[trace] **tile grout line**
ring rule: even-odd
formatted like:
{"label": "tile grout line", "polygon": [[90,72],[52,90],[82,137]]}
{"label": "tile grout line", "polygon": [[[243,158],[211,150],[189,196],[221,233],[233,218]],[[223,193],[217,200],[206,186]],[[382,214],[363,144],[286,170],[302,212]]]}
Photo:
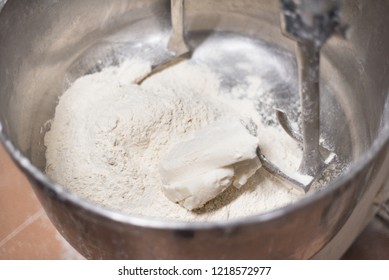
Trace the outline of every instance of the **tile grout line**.
{"label": "tile grout line", "polygon": [[29,225],[36,221],[37,220],[43,215],[44,211],[43,209],[40,209],[31,216],[28,218],[3,239],[0,242],[0,248],[2,247],[9,241],[24,229]]}

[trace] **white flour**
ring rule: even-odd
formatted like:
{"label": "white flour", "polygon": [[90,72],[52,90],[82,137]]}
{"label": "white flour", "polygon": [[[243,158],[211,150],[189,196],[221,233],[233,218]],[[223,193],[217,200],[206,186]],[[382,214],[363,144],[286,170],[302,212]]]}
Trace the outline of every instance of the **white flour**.
{"label": "white flour", "polygon": [[297,144],[278,128],[263,126],[258,113],[254,110],[252,101],[233,99],[234,94],[221,92],[218,78],[205,66],[185,62],[164,71],[148,79],[140,86],[130,83],[149,70],[149,64],[134,60],[125,63],[121,66],[108,68],[101,72],[85,76],[77,80],[61,97],[50,130],[45,136],[47,173],[51,178],[73,192],[102,206],[128,214],[166,220],[197,221],[226,220],[260,213],[284,206],[302,198],[301,196],[290,192],[286,184],[276,179],[261,169],[240,189],[230,187],[199,210],[189,211],[167,199],[162,192],[162,184],[158,169],[159,161],[166,153],[170,146],[212,122],[224,118],[251,118],[255,123],[260,146],[263,153],[271,160],[285,170],[293,171],[297,169],[301,156],[301,151]]}

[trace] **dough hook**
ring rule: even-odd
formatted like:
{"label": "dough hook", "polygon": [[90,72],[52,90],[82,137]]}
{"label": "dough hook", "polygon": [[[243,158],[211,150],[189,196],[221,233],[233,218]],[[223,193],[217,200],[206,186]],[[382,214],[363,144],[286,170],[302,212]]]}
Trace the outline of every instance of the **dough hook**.
{"label": "dough hook", "polygon": [[296,41],[296,55],[298,67],[299,83],[299,91],[301,110],[301,120],[302,134],[293,128],[286,115],[282,110],[276,109],[276,116],[282,128],[296,141],[302,144],[303,148],[303,156],[296,176],[290,176],[278,169],[275,165],[268,161],[258,148],[257,153],[265,169],[274,175],[288,181],[294,186],[301,189],[305,192],[309,190],[312,184],[329,164],[333,161],[336,155],[320,145],[320,91],[319,87],[320,83],[320,50],[329,37],[340,30],[339,18],[340,0],[280,0],[281,4],[281,10],[282,28],[283,34]]}

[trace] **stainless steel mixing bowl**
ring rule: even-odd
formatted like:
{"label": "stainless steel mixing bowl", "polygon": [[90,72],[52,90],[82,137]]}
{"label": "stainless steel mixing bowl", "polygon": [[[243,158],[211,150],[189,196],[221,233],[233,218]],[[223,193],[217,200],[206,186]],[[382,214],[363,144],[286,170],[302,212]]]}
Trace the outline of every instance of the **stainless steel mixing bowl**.
{"label": "stainless steel mixing bowl", "polygon": [[[388,191],[389,155],[389,31],[389,2],[377,0],[345,1],[342,10],[342,20],[350,26],[348,39],[332,38],[323,50],[322,77],[322,134],[342,162],[349,165],[348,169],[325,189],[289,206],[267,213],[230,221],[202,223],[169,222],[141,217],[128,216],[99,207],[68,192],[45,175],[45,149],[42,138],[48,128],[47,121],[52,119],[58,97],[70,82],[82,75],[100,70],[104,66],[120,63],[124,58],[138,56],[155,61],[167,55],[166,44],[170,29],[169,0],[121,0],[115,1],[93,0],[8,0],[0,13],[0,139],[16,163],[30,180],[35,191],[52,222],[66,239],[87,258],[181,259],[280,258],[311,258],[333,241],[351,220],[356,226],[349,227],[339,248],[345,250],[380,204]],[[239,62],[257,63],[253,74],[269,82],[267,93],[276,105],[296,115],[295,108],[286,105],[297,102],[296,65],[293,55],[293,43],[280,34],[278,1],[268,0],[221,1],[201,0],[186,0],[185,23],[187,40],[195,51],[193,59],[207,64],[222,76],[222,87],[230,87],[240,82],[240,76],[230,71]]]}

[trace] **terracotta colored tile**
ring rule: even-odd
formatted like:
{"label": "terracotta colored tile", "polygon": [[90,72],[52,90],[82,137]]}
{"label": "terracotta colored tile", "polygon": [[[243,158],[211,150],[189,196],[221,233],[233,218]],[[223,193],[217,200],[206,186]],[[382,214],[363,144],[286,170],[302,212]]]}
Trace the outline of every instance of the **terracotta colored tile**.
{"label": "terracotta colored tile", "polygon": [[60,242],[56,237],[56,231],[43,211],[37,211],[37,218],[29,224],[23,229],[18,232],[2,246],[0,248],[0,259],[14,259],[18,260],[27,259],[62,259],[62,247]]}
{"label": "terracotta colored tile", "polygon": [[4,150],[1,144],[0,146],[0,240],[4,238],[15,228],[24,222],[28,218],[41,208],[41,207],[34,194],[25,176],[22,174],[11,160]]}
{"label": "terracotta colored tile", "polygon": [[70,246],[56,230],[44,212],[32,189],[24,175],[18,169],[6,153],[0,143],[0,259],[82,259],[83,257]]}

